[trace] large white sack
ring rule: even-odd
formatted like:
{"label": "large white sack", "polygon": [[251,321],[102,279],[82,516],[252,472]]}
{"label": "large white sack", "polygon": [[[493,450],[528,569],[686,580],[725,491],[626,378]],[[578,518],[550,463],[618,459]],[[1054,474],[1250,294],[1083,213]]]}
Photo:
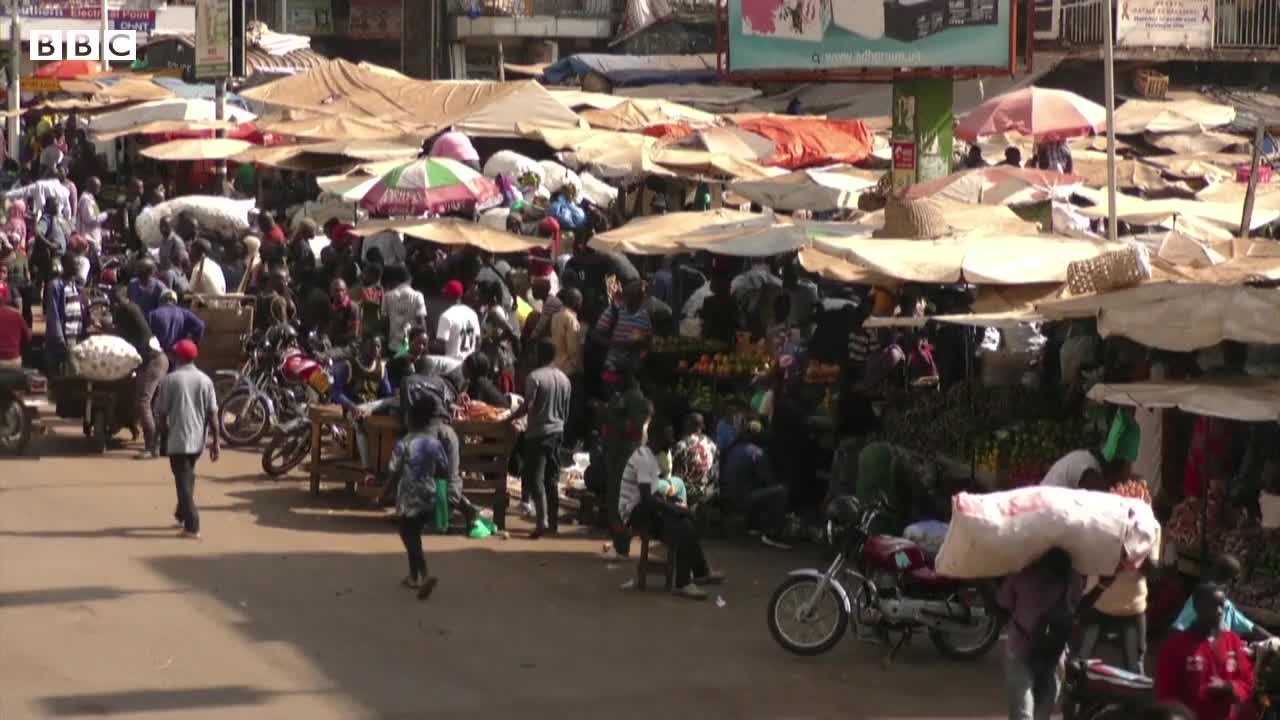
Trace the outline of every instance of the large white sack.
{"label": "large white sack", "polygon": [[94,335],[74,346],[70,352],[72,369],[76,375],[90,380],[107,382],[121,379],[129,375],[142,361],[141,356],[131,344],[121,337],[110,335]]}
{"label": "large white sack", "polygon": [[562,189],[566,184],[572,186],[575,191],[575,197],[581,197],[583,186],[582,182],[578,174],[561,164],[550,160],[544,160],[539,163],[545,172],[542,182],[542,188],[551,194]]}
{"label": "large white sack", "polygon": [[612,206],[618,195],[618,189],[597,178],[589,173],[582,173],[580,177],[582,184],[582,196],[598,207],[603,208],[608,208]]}
{"label": "large white sack", "polygon": [[240,200],[216,196],[190,195],[170,200],[151,207],[138,215],[137,227],[140,238],[149,247],[157,247],[161,241],[159,222],[161,218],[169,216],[171,223],[176,223],[177,215],[189,209],[198,221],[201,229],[238,235],[249,229],[249,212],[254,209],[255,203],[254,199]]}
{"label": "large white sack", "polygon": [[540,163],[528,157],[510,150],[502,150],[493,154],[483,166],[483,173],[486,177],[495,178],[504,174],[510,176],[516,185],[522,192],[536,190],[543,182],[546,176],[546,171]]}
{"label": "large white sack", "polygon": [[1076,573],[1105,576],[1113,574],[1122,561],[1135,565],[1145,560],[1158,542],[1160,528],[1149,504],[1114,494],[1066,488],[1037,486],[989,494],[960,494],[954,497],[952,519],[935,565],[939,574],[962,578],[1000,577],[1020,571],[1055,546],[1070,552]]}

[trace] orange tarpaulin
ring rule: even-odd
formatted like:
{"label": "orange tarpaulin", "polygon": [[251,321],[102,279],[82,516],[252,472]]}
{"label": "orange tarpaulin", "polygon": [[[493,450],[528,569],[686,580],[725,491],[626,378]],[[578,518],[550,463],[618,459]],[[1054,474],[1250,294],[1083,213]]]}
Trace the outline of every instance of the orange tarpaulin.
{"label": "orange tarpaulin", "polygon": [[649,126],[643,129],[642,134],[659,139],[665,138],[669,138],[673,140],[679,140],[693,135],[695,131],[692,127],[686,124],[676,123],[661,123]]}
{"label": "orange tarpaulin", "polygon": [[873,136],[864,123],[858,120],[837,120],[820,118],[765,115],[742,118],[736,121],[739,127],[767,138],[774,143],[775,149],[767,164],[793,169],[837,163],[856,163],[867,157],[873,148]]}

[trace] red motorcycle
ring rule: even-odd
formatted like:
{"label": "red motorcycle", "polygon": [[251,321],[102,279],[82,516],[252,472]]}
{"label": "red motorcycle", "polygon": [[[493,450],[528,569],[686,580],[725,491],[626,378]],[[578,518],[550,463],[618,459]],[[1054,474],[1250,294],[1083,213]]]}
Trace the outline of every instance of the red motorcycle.
{"label": "red motorcycle", "polygon": [[887,504],[883,501],[867,506],[852,497],[841,497],[829,505],[827,538],[837,552],[825,571],[817,568],[794,570],[770,598],[767,623],[774,638],[783,648],[797,655],[813,656],[834,648],[853,622],[856,637],[891,645],[885,664],[890,663],[915,632],[924,630],[937,649],[948,658],[971,661],[987,653],[998,641],[1004,620],[996,608],[994,588],[989,582],[954,579],[938,575],[926,554],[915,542],[899,537],[871,534],[870,529]]}

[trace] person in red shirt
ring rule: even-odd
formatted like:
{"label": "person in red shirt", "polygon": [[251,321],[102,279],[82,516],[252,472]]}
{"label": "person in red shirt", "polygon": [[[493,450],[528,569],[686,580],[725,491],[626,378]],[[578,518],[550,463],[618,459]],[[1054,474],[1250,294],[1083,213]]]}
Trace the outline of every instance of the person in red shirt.
{"label": "person in red shirt", "polygon": [[1233,632],[1221,629],[1226,603],[1225,591],[1219,585],[1201,584],[1195,591],[1194,602],[1197,615],[1195,624],[1188,630],[1174,634],[1166,642],[1159,657],[1155,679],[1156,700],[1182,703],[1190,709],[1198,720],[1246,720],[1255,717],[1251,701],[1255,680],[1253,664],[1248,656],[1246,643]]}
{"label": "person in red shirt", "polygon": [[0,303],[0,367],[20,368],[22,364],[22,352],[24,348],[31,340],[31,332],[25,321],[21,312],[16,306],[17,298]]}

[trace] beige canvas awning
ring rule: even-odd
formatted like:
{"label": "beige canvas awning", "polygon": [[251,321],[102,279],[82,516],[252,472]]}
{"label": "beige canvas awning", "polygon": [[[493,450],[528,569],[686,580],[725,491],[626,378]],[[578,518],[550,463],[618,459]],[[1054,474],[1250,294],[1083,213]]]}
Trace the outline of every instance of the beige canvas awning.
{"label": "beige canvas awning", "polygon": [[579,127],[581,120],[536,82],[428,81],[404,78],[341,60],[334,60],[315,69],[243,91],[242,96],[278,108],[289,108],[321,115],[339,116],[411,129],[426,136],[450,127],[473,136],[494,137],[517,137],[516,123],[527,123],[550,128]]}
{"label": "beige canvas awning", "polygon": [[267,132],[312,140],[320,140],[338,138],[349,141],[389,141],[415,138],[419,143],[426,136],[408,127],[402,127],[393,122],[366,120],[345,116],[305,114],[299,118],[275,118],[258,122],[260,129]]}
{"label": "beige canvas awning", "polygon": [[178,139],[149,146],[141,151],[142,155],[152,159],[166,161],[185,161],[227,159],[253,146],[246,141],[224,138],[210,138],[208,139]]}
{"label": "beige canvas awning", "polygon": [[120,137],[137,134],[162,134],[204,131],[228,130],[236,127],[237,123],[232,121],[204,120],[160,120],[141,124],[114,131],[94,133],[94,138],[101,142],[111,141]]}
{"label": "beige canvas awning", "polygon": [[1215,345],[1225,340],[1247,343],[1280,344],[1280,294],[1274,290],[1235,285],[1161,282],[1106,293],[1051,301],[1039,304],[1036,309],[1047,317],[1060,319],[1096,317],[1102,337],[1123,336],[1150,347],[1179,352],[1187,352]]}
{"label": "beige canvas awning", "polygon": [[1188,99],[1157,101],[1131,99],[1116,109],[1114,120],[1115,133],[1125,135],[1141,134],[1146,132],[1162,133],[1203,131],[1229,124],[1235,119],[1236,112],[1234,107],[1197,99]]}
{"label": "beige canvas awning", "polygon": [[[95,133],[115,132],[158,121],[215,121],[217,116],[215,104],[211,100],[174,98],[142,103],[95,116],[89,122],[90,129]],[[254,114],[236,107],[227,106],[226,110],[227,120],[239,123],[251,121],[257,118]]]}
{"label": "beige canvas awning", "polygon": [[[1176,218],[1183,217],[1202,220],[1232,233],[1238,232],[1242,216],[1241,208],[1237,205],[1195,200],[1175,199],[1148,200],[1120,193],[1117,197],[1117,216],[1119,220],[1137,225],[1171,227]],[[1096,205],[1080,210],[1084,216],[1092,218],[1104,218],[1108,216],[1109,204],[1106,193],[1087,189],[1078,193],[1089,198]],[[1251,219],[1251,229],[1260,228],[1280,218],[1280,210],[1256,208]]]}
{"label": "beige canvas awning", "polygon": [[831,170],[800,170],[764,179],[739,180],[730,184],[728,190],[763,206],[786,212],[800,210],[823,211],[837,209],[855,209],[863,192],[876,186],[880,173],[847,168]]}
{"label": "beige canvas awning", "polygon": [[1065,282],[1068,263],[1091,258],[1124,246],[1044,235],[1019,237],[999,236],[966,236],[937,240],[888,240],[857,238],[815,238],[813,244],[817,249],[866,268],[879,275],[896,278],[906,282],[947,283],[967,282],[978,284],[1017,285]]}
{"label": "beige canvas awning", "polygon": [[717,229],[734,228],[740,231],[745,229],[771,227],[777,220],[771,215],[764,215],[727,209],[717,209],[697,212],[678,212],[637,218],[617,228],[593,236],[590,242],[592,247],[640,255],[659,255],[685,252],[680,243],[682,239],[700,232],[711,233]]}
{"label": "beige canvas awning", "polygon": [[1161,409],[1174,408],[1195,414],[1249,422],[1280,422],[1280,380],[1245,376],[1225,376],[1178,382],[1150,382],[1111,384],[1098,383],[1089,389],[1088,397],[1094,401],[1147,409]]}
{"label": "beige canvas awning", "polygon": [[716,121],[716,115],[662,100],[621,98],[621,102],[607,109],[589,109],[578,114],[593,128],[622,131],[641,130],[652,125],[669,124],[710,125]]}
{"label": "beige canvas awning", "polygon": [[373,221],[360,224],[352,232],[364,238],[386,230],[394,230],[405,235],[444,245],[470,246],[494,253],[522,252],[538,247],[546,247],[549,243],[548,239],[512,234],[482,224],[454,218],[437,218],[426,220]]}

